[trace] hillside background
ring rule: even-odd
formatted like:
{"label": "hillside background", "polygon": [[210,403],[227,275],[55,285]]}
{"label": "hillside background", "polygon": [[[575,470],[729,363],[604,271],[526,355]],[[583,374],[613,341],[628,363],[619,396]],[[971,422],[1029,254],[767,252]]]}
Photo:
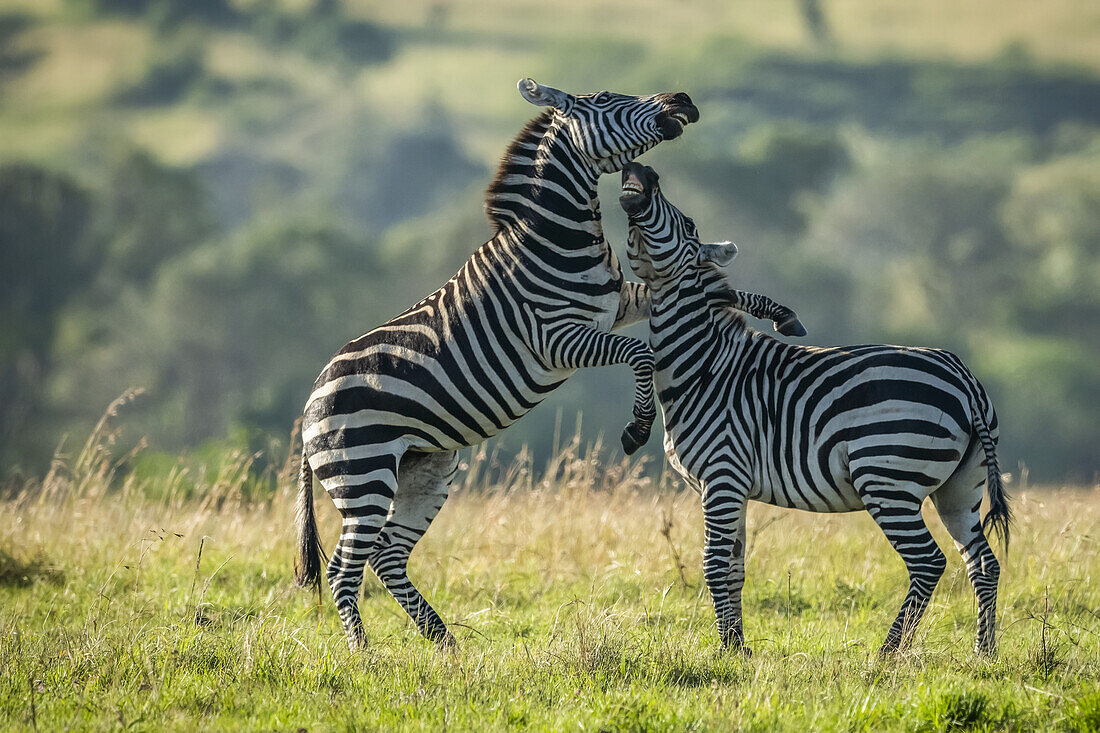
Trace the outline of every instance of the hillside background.
{"label": "hillside background", "polygon": [[[260,451],[287,437],[318,371],[337,348],[438,288],[490,234],[480,199],[504,146],[535,111],[514,90],[523,75],[571,91],[688,91],[702,109],[701,123],[643,158],[660,170],[669,197],[696,218],[705,237],[738,241],[743,251],[728,272],[736,286],[769,294],[798,310],[814,344],[881,342],[943,346],[961,354],[992,394],[1002,421],[1002,468],[1044,481],[1095,481],[1100,467],[1100,9],[1096,1],[786,0],[375,2],[361,0],[9,0],[0,2],[0,478],[42,472],[67,435],[83,435],[110,401],[131,386],[146,390],[128,413],[121,452],[146,435],[151,448],[136,460],[170,460],[229,443]],[[608,368],[581,373],[496,442],[502,456],[529,442],[540,457],[583,416],[582,437],[616,440],[630,410],[630,370]],[[607,237],[618,244],[626,236],[613,176],[601,185]]]}

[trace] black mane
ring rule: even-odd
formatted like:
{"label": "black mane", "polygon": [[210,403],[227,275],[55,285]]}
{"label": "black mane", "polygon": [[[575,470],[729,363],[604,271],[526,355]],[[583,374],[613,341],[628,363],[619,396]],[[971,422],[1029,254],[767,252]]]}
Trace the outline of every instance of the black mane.
{"label": "black mane", "polygon": [[496,173],[485,194],[485,208],[495,233],[501,229],[501,221],[497,214],[497,196],[508,188],[505,178],[515,170],[516,166],[528,165],[534,153],[525,146],[537,145],[550,126],[553,119],[553,110],[546,109],[526,124],[511,142],[502,157]]}
{"label": "black mane", "polygon": [[744,317],[744,312],[737,308],[734,294],[736,290],[729,282],[725,274],[718,265],[709,262],[700,265],[705,269],[702,279],[708,307],[715,308],[732,318],[733,322],[745,327],[747,323]]}

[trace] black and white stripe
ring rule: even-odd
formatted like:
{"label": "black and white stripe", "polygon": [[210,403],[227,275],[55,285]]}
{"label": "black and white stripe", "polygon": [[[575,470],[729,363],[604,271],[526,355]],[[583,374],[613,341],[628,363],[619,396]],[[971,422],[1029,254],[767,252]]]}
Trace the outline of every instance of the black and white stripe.
{"label": "black and white stripe", "polygon": [[530,102],[548,108],[521,131],[508,148],[485,202],[495,233],[445,285],[403,313],[343,347],[321,372],[305,408],[299,500],[299,552],[297,578],[302,585],[319,584],[322,560],[313,511],[312,474],[319,479],[343,517],[341,537],[328,565],[328,579],[351,645],[365,639],[356,599],[367,563],[428,638],[443,643],[454,642],[443,622],[412,584],[405,571],[410,552],[442,506],[458,464],[456,451],[494,436],[535,406],[579,367],[630,364],[636,380],[634,419],[623,433],[624,446],[632,451],[646,441],[655,415],[652,381],[653,358],[645,343],[610,331],[647,317],[649,295],[643,286],[624,283],[620,264],[603,237],[596,180],[666,139],[676,138],[699,114],[686,93],[638,97],[609,93],[575,96],[525,80],[519,82],[520,93]]}
{"label": "black and white stripe", "polygon": [[[874,345],[828,348],[806,347],[784,343],[751,329],[729,303],[743,296],[731,292],[719,268],[737,253],[734,244],[700,244],[694,223],[663,198],[654,171],[634,162],[623,170],[624,191],[620,201],[630,218],[629,251],[631,264],[652,290],[651,341],[656,360],[655,380],[665,419],[665,450],[672,466],[702,493],[705,518],[705,579],[713,597],[722,643],[742,646],[741,593],[744,577],[745,505],[748,500],[818,512],[868,511],[907,565],[910,589],[882,647],[887,652],[907,645],[947,562],[922,519],[921,502],[930,496],[964,560],[979,603],[976,651],[987,654],[995,652],[995,613],[999,565],[984,535],[992,526],[1007,547],[1009,512],[996,459],[997,418],[984,388],[956,356],[940,349]],[[805,333],[792,312],[777,304],[773,309],[788,333]],[[991,507],[983,524],[979,511],[986,485]]]}

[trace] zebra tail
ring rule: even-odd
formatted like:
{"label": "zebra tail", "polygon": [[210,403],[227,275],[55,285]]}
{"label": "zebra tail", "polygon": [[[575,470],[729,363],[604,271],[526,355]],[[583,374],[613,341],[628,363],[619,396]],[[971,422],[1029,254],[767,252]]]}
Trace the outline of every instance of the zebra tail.
{"label": "zebra tail", "polygon": [[982,406],[976,398],[971,396],[971,405],[975,430],[985,452],[988,472],[987,479],[987,489],[990,505],[989,511],[982,522],[982,527],[987,536],[992,532],[997,535],[1006,552],[1009,546],[1011,514],[1006,493],[1000,471],[996,453],[996,445],[991,435],[989,425]]}
{"label": "zebra tail", "polygon": [[296,519],[298,546],[298,555],[295,561],[295,582],[300,586],[306,588],[319,588],[324,554],[320,542],[314,510],[313,491],[313,473],[303,450],[299,480]]}

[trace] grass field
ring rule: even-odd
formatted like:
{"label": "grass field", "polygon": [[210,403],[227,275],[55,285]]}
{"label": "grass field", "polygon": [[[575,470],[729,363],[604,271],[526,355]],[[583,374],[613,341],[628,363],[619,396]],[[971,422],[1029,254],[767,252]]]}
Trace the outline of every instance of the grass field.
{"label": "grass field", "polygon": [[[823,516],[752,506],[744,609],[752,659],[720,652],[701,572],[701,514],[695,495],[643,476],[637,463],[599,460],[600,450],[567,445],[553,463],[537,473],[521,460],[493,482],[484,477],[493,457],[479,451],[412,560],[411,575],[450,623],[461,644],[456,652],[441,652],[420,638],[394,601],[369,577],[361,605],[372,643],[363,653],[349,653],[329,594],[319,599],[292,586],[292,482],[271,477],[274,491],[248,476],[249,455],[238,455],[207,471],[181,464],[161,471],[116,471],[105,448],[112,436],[100,429],[76,457],[58,462],[51,474],[8,495],[0,517],[0,726],[6,729],[482,730],[515,728],[605,730],[1096,730],[1100,725],[1100,590],[1091,581],[1099,569],[1100,513],[1095,488],[1018,491],[1011,554],[1001,551],[1000,656],[992,662],[971,655],[975,608],[962,566],[955,552],[910,653],[881,662],[874,654],[905,592],[904,567],[866,515]],[[321,495],[318,508],[326,542],[336,541],[336,513]],[[933,520],[937,538],[950,549],[943,527]]]}

